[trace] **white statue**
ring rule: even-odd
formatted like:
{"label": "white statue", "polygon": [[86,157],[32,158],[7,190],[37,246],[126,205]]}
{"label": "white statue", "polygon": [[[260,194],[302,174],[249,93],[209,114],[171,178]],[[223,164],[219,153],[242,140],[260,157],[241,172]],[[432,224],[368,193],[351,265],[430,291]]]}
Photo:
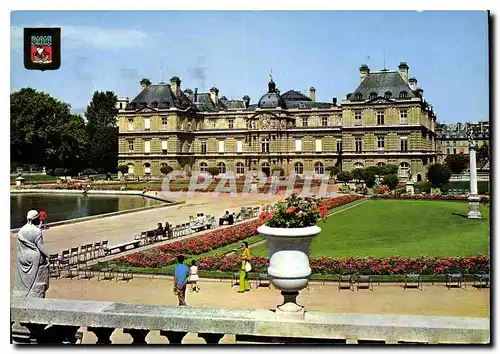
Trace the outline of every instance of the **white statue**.
{"label": "white statue", "polygon": [[39,214],[37,210],[30,210],[27,215],[27,222],[19,231],[17,235],[16,258],[16,265],[14,287],[13,295],[17,297],[31,297],[44,298],[49,285],[49,256],[44,246],[43,237],[42,232],[39,227],[40,223]]}

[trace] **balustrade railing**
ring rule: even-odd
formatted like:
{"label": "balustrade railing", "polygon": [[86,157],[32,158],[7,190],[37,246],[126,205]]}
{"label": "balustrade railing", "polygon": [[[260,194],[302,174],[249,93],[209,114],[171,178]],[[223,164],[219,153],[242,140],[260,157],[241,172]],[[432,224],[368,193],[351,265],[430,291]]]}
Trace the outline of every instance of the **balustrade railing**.
{"label": "balustrade railing", "polygon": [[78,330],[83,327],[97,336],[97,344],[111,344],[111,336],[115,330],[121,330],[131,336],[134,344],[146,344],[146,338],[150,331],[159,331],[160,335],[165,336],[170,344],[180,344],[187,333],[196,333],[209,344],[217,344],[226,334],[235,336],[237,342],[290,343],[327,343],[334,344],[379,343],[396,344],[411,343],[434,344],[488,344],[490,340],[489,318],[481,318],[382,314],[349,314],[318,312],[306,312],[304,320],[276,318],[274,311],[262,310],[216,308],[176,307],[168,306],[54,299],[20,298],[11,298],[11,341],[16,344],[25,343],[76,343],[82,336]]}

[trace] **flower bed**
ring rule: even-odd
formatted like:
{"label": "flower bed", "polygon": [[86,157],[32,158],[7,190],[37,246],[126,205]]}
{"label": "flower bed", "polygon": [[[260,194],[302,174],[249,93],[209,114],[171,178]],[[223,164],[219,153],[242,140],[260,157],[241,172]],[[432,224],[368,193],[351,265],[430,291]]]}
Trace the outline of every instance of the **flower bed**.
{"label": "flower bed", "polygon": [[[384,194],[382,195],[379,194],[371,196],[374,198],[385,199],[411,199],[434,200],[468,200],[468,197],[463,195],[439,195],[417,194],[413,195],[405,194]],[[490,196],[481,196],[481,201],[485,202],[490,200]]]}
{"label": "flower bed", "polygon": [[[183,254],[198,255],[240,241],[257,234],[257,228],[264,223],[264,220],[253,220],[234,225],[230,227],[221,229],[217,229],[202,235],[185,240],[175,242],[157,247],[150,250],[135,253],[131,255],[118,258],[117,263],[130,265],[140,267],[162,267],[171,264],[175,261],[174,256],[178,254]],[[359,199],[363,196],[355,195],[351,195],[325,199],[322,202],[330,209]]]}
{"label": "flower bed", "polygon": [[[409,273],[432,274],[461,273],[465,274],[488,273],[490,269],[489,258],[480,255],[469,257],[451,257],[439,258],[429,257],[407,258],[396,257],[378,258],[344,258],[338,259],[328,258],[310,259],[310,266],[313,274],[338,274],[340,270],[349,270],[353,272],[359,271],[363,269],[370,269],[373,275],[393,275]],[[209,271],[233,271],[237,269],[241,266],[241,259],[237,256],[233,256],[219,257],[216,256],[200,259],[196,262],[200,270]],[[252,262],[253,272],[266,272],[269,265],[268,259],[261,257],[253,257]]]}

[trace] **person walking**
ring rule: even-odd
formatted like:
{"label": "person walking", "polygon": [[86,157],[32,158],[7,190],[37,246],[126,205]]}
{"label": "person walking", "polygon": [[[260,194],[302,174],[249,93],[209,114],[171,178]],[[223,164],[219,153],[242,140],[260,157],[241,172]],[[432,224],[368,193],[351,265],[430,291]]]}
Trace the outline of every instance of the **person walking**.
{"label": "person walking", "polygon": [[174,288],[173,290],[178,299],[179,306],[187,306],[185,296],[186,298],[186,291],[187,283],[189,272],[189,268],[184,264],[185,258],[183,255],[178,255],[177,258],[178,265],[174,268]]}
{"label": "person walking", "polygon": [[194,291],[199,292],[200,288],[198,287],[197,282],[199,279],[198,272],[198,268],[196,264],[196,260],[192,260],[191,262],[190,273],[189,281],[191,285],[190,291],[192,292]]}
{"label": "person walking", "polygon": [[243,241],[242,244],[243,251],[242,256],[242,263],[240,271],[239,289],[238,293],[243,293],[247,291],[250,291],[250,284],[248,280],[248,273],[251,269],[250,261],[251,259],[250,251],[248,247],[248,243],[245,241]]}

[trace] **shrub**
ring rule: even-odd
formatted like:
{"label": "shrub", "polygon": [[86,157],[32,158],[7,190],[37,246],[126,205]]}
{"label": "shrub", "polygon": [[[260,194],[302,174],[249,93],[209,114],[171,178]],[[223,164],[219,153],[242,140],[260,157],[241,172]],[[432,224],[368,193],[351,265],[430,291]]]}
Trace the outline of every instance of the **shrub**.
{"label": "shrub", "polygon": [[263,211],[260,215],[260,219],[267,222],[266,223],[269,227],[289,228],[306,227],[315,225],[320,218],[324,218],[326,216],[327,208],[327,204],[322,204],[320,200],[316,198],[301,198],[294,194],[284,200],[278,202],[273,207],[271,211],[267,212]]}
{"label": "shrub", "polygon": [[365,170],[362,168],[356,168],[351,171],[353,178],[354,179],[359,181],[364,180],[365,176]]}
{"label": "shrub", "polygon": [[396,175],[398,171],[398,167],[396,165],[390,164],[384,164],[386,165],[379,166],[378,169],[379,175],[383,176],[391,174]]}
{"label": "shrub", "polygon": [[173,170],[174,169],[170,166],[166,165],[160,167],[160,172],[164,175],[166,175],[172,172]]}
{"label": "shrub", "polygon": [[388,174],[383,177],[383,179],[382,183],[385,185],[386,185],[392,190],[396,187],[399,181],[397,175],[393,174]]}
{"label": "shrub", "polygon": [[68,174],[69,170],[65,168],[55,168],[54,171],[54,175],[57,176],[66,176]]}
{"label": "shrub", "polygon": [[329,172],[331,178],[335,177],[339,172],[339,168],[336,166],[329,166],[325,168],[325,172]]}
{"label": "shrub", "polygon": [[211,174],[211,175],[215,177],[215,176],[219,175],[220,172],[218,167],[211,166],[213,167],[208,167],[207,172]]}
{"label": "shrub", "polygon": [[[117,171],[122,173],[123,174],[128,173],[128,166],[123,164],[122,164],[117,167]],[[91,174],[93,174],[97,173],[95,172],[93,173]]]}
{"label": "shrub", "polygon": [[271,174],[273,175],[278,172],[279,172],[279,177],[281,177],[285,176],[285,172],[283,168],[281,167],[274,167]]}
{"label": "shrub", "polygon": [[365,183],[368,188],[372,188],[375,184],[376,180],[376,176],[374,174],[367,172],[366,171],[365,179]]}
{"label": "shrub", "polygon": [[346,183],[352,180],[353,178],[353,176],[351,172],[349,171],[339,171],[336,177],[339,181]]}
{"label": "shrub", "polygon": [[86,169],[81,172],[82,175],[86,175],[87,176],[97,174],[97,173],[98,172],[93,169]]}
{"label": "shrub", "polygon": [[438,188],[439,188],[444,184],[448,182],[451,176],[451,172],[449,168],[445,165],[439,164],[434,164],[429,167],[427,175],[427,178],[433,187]]}
{"label": "shrub", "polygon": [[379,167],[377,166],[370,166],[366,168],[365,169],[365,174],[371,174],[375,176],[380,174]]}
{"label": "shrub", "polygon": [[388,186],[386,185],[385,185],[375,188],[374,192],[377,194],[387,194],[390,190]]}
{"label": "shrub", "polygon": [[415,187],[415,191],[416,193],[420,193],[424,192],[426,193],[430,193],[431,189],[432,186],[431,186],[430,182],[426,181],[419,181],[421,182],[416,182],[414,186]]}
{"label": "shrub", "polygon": [[448,155],[445,160],[445,163],[451,171],[451,172],[455,174],[459,174],[463,172],[467,167],[469,163],[469,156],[464,154],[454,154],[452,155]]}

